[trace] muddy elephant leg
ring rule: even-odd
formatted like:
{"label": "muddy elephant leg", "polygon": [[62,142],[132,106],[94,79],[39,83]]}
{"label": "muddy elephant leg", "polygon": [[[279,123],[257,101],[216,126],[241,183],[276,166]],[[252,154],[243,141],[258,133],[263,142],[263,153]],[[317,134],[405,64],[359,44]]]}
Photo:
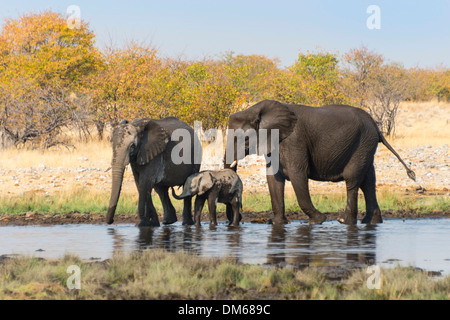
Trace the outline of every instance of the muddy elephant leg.
{"label": "muddy elephant leg", "polygon": [[309,191],[308,179],[305,173],[301,175],[292,177],[291,181],[298,201],[299,205],[304,213],[309,217],[309,224],[319,224],[323,223],[326,219],[326,215],[317,210],[312,203]]}
{"label": "muddy elephant leg", "polygon": [[354,180],[346,180],[347,192],[347,200],[346,209],[343,217],[339,217],[338,220],[341,224],[354,225],[357,223],[358,203],[358,194],[359,186],[355,178]]}
{"label": "muddy elephant leg", "polygon": [[230,220],[230,225],[235,226],[239,226],[240,218],[240,204],[236,195],[232,200],[230,205],[231,205],[233,213],[233,219],[232,223]]}
{"label": "muddy elephant leg", "polygon": [[381,215],[381,211],[378,204],[376,194],[376,184],[375,169],[373,165],[369,169],[361,185],[361,189],[364,194],[366,205],[366,214],[364,218],[360,221],[365,224],[369,224],[374,223],[374,224],[383,222]]}
{"label": "muddy elephant leg", "polygon": [[281,225],[288,223],[288,221],[285,215],[284,190],[285,192],[285,178],[279,173],[273,175],[267,175],[267,181],[269,189],[271,200],[272,208],[274,216],[273,223]]}
{"label": "muddy elephant leg", "polygon": [[195,216],[195,225],[200,227],[201,215],[206,198],[205,196],[197,196],[195,200],[194,206]]}
{"label": "muddy elephant leg", "polygon": [[213,226],[217,225],[216,210],[216,206],[218,195],[218,193],[213,190],[209,193],[208,198],[208,207],[210,218],[210,225]]}
{"label": "muddy elephant leg", "polygon": [[230,203],[227,203],[226,206],[226,216],[229,222],[230,225],[233,221],[233,215],[234,217],[233,209]]}
{"label": "muddy elephant leg", "polygon": [[176,222],[177,220],[176,211],[171,202],[168,193],[168,187],[155,187],[155,190],[158,194],[161,200],[163,208],[164,214],[162,222],[164,224],[172,224]]}
{"label": "muddy elephant leg", "polygon": [[160,226],[160,225],[157,213],[152,201],[151,192],[152,188],[147,189],[139,191],[139,198],[138,209],[140,221],[137,227],[152,226]]}
{"label": "muddy elephant leg", "polygon": [[183,212],[182,217],[183,215],[183,220],[182,224],[185,225],[193,225],[194,223],[192,216],[192,197],[188,197],[183,200],[184,201]]}

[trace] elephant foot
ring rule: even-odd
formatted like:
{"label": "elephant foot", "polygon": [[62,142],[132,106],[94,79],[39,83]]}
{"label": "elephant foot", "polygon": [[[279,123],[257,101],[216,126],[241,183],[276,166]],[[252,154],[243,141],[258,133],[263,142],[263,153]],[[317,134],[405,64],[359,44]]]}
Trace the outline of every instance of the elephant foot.
{"label": "elephant foot", "polygon": [[142,219],[137,226],[140,227],[159,227],[160,225],[159,221],[152,220],[146,219]]}
{"label": "elephant foot", "polygon": [[195,227],[201,227],[201,223],[200,220],[197,220],[193,222],[192,225],[195,225]]}
{"label": "elephant foot", "polygon": [[381,216],[374,216],[374,217],[366,215],[361,221],[362,224],[379,224],[383,223]]}
{"label": "elephant foot", "polygon": [[351,218],[348,214],[344,216],[346,217],[339,217],[337,220],[339,223],[349,225],[356,225],[357,223],[357,219],[352,217]]}
{"label": "elephant foot", "polygon": [[191,219],[184,219],[182,223],[182,225],[194,225],[194,221]]}
{"label": "elephant foot", "polygon": [[177,222],[177,217],[175,216],[176,217],[167,218],[163,218],[162,224],[163,223],[165,225],[169,225],[174,223]]}
{"label": "elephant foot", "polygon": [[229,225],[231,227],[239,227],[239,222],[235,223],[233,222],[229,222],[228,226]]}
{"label": "elephant foot", "polygon": [[310,216],[309,224],[312,225],[319,225],[323,223],[327,218],[326,215],[320,212],[318,212]]}
{"label": "elephant foot", "polygon": [[213,226],[214,227],[218,225],[217,221],[210,221],[210,226]]}
{"label": "elephant foot", "polygon": [[275,216],[273,220],[271,218],[271,224],[276,225],[284,225],[289,223],[288,219],[283,215],[284,216],[280,217]]}

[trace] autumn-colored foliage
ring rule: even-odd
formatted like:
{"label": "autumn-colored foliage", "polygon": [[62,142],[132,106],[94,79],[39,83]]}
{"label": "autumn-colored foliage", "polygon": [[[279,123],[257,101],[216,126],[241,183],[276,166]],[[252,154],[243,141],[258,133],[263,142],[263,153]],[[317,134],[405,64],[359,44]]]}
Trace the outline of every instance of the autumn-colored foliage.
{"label": "autumn-colored foliage", "polygon": [[225,128],[230,114],[246,107],[250,104],[265,99],[274,99],[284,102],[318,106],[328,104],[350,104],[364,109],[371,113],[383,132],[390,134],[394,131],[396,111],[401,100],[450,100],[450,70],[444,67],[432,69],[405,68],[400,64],[385,61],[383,56],[364,47],[356,48],[342,55],[320,50],[313,52],[299,52],[297,60],[289,67],[281,67],[278,59],[259,55],[237,55],[230,51],[215,59],[189,60],[163,56],[155,49],[142,43],[130,42],[122,47],[111,46],[100,49],[95,45],[95,35],[87,22],[81,21],[79,28],[68,27],[67,16],[48,10],[25,14],[15,19],[6,19],[0,31],[0,125],[1,147],[11,144],[46,148],[60,144],[69,145],[61,134],[64,127],[76,127],[81,137],[91,136],[93,126],[101,138],[106,125],[114,125],[123,119],[177,117],[193,125],[195,121],[202,121],[203,128]]}
{"label": "autumn-colored foliage", "polygon": [[30,142],[35,146],[47,148],[64,142],[56,138],[62,128],[76,119],[77,106],[73,104],[73,96],[79,90],[85,76],[96,71],[97,67],[101,62],[101,56],[94,45],[94,35],[88,28],[87,23],[82,23],[79,29],[70,29],[67,25],[66,19],[61,15],[50,11],[26,14],[15,20],[6,20],[0,32],[0,128],[2,132],[2,145],[5,145],[5,136],[9,137],[15,145]]}

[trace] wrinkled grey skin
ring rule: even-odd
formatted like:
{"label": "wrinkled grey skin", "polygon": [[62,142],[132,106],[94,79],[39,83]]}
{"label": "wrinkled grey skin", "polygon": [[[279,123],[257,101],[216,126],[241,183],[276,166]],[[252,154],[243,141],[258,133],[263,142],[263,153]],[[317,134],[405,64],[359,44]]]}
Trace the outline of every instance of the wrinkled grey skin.
{"label": "wrinkled grey skin", "polygon": [[242,206],[242,200],[243,184],[236,172],[230,169],[215,171],[204,171],[192,175],[188,177],[184,185],[182,194],[178,196],[172,188],[172,195],[177,199],[183,199],[196,195],[194,210],[195,214],[195,224],[200,227],[201,214],[205,201],[208,200],[208,207],[210,215],[210,221],[212,226],[217,225],[216,212],[216,206],[217,202],[226,204],[227,210],[227,217],[231,225],[238,226],[241,218],[240,209]]}
{"label": "wrinkled grey skin", "polygon": [[[367,112],[355,107],[340,105],[331,105],[320,107],[312,107],[301,105],[293,105],[267,100],[258,103],[246,110],[231,115],[229,119],[229,129],[279,130],[279,170],[273,174],[268,174],[267,179],[274,215],[273,224],[286,224],[284,197],[285,181],[290,180],[302,211],[310,217],[309,224],[321,224],[327,217],[312,205],[309,191],[308,180],[325,181],[345,181],[347,190],[347,204],[345,213],[337,220],[342,223],[352,225],[357,223],[358,188],[363,191],[366,204],[366,214],[361,223],[382,223],[381,212],[377,202],[374,157],[379,142],[381,142],[396,156],[406,169],[409,177],[415,181],[415,176],[381,134],[375,122]],[[233,160],[238,160],[236,141],[227,136],[227,152],[230,144],[234,144]],[[233,161],[226,161],[229,157],[226,153],[225,157],[225,168],[230,168]],[[245,149],[245,156],[250,153],[247,139]]]}
{"label": "wrinkled grey skin", "polygon": [[[139,195],[138,209],[140,221],[139,226],[160,226],[159,219],[151,198],[152,188],[156,191],[161,199],[164,211],[163,224],[170,224],[177,221],[176,212],[170,200],[168,193],[168,187],[183,185],[187,177],[199,171],[200,164],[194,164],[194,160],[189,164],[183,164],[175,165],[171,158],[172,149],[181,141],[172,141],[170,138],[174,130],[181,128],[188,130],[191,135],[191,154],[194,158],[194,139],[198,140],[192,128],[185,123],[173,117],[169,117],[161,120],[140,119],[133,122],[123,121],[114,128],[112,139],[113,150],[112,165],[112,185],[111,196],[106,219],[107,224],[112,224],[121,189],[125,167],[130,163]],[[186,198],[184,202],[183,217],[183,224],[193,224],[191,208],[191,198]]]}

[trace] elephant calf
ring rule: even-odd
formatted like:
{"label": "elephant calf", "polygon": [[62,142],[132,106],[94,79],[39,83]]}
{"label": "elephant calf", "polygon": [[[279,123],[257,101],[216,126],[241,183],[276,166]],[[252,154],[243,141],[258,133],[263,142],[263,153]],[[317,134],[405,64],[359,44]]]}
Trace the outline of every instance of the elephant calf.
{"label": "elephant calf", "polygon": [[242,198],[243,184],[236,172],[230,169],[215,171],[204,171],[193,174],[187,178],[183,188],[182,194],[178,196],[172,187],[172,193],[174,197],[179,200],[196,195],[195,206],[195,225],[200,226],[201,214],[205,201],[208,200],[208,209],[209,209],[211,225],[217,225],[216,212],[216,206],[217,202],[226,204],[227,217],[231,225],[238,226],[240,219],[240,209],[242,206]]}

